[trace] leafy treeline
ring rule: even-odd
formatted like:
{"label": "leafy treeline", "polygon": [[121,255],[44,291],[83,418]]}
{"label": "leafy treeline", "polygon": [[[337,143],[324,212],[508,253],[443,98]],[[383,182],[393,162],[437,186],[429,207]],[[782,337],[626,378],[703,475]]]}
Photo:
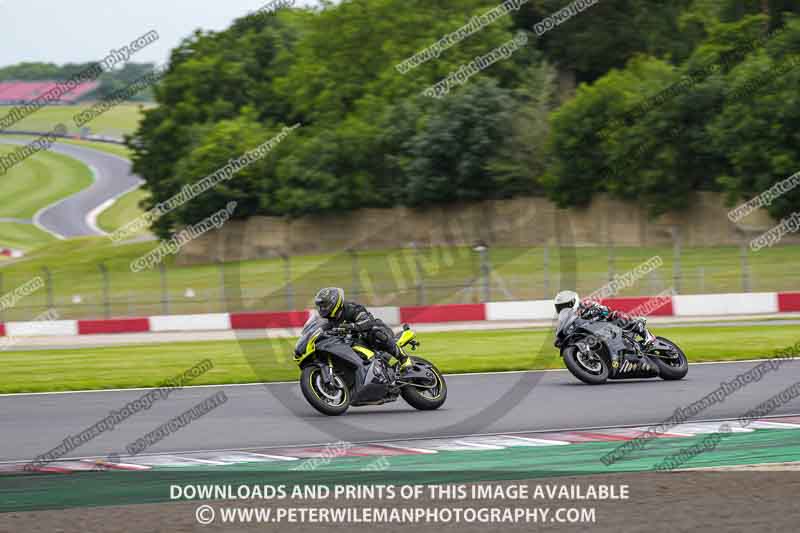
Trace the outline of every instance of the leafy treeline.
{"label": "leafy treeline", "polygon": [[[534,0],[403,75],[394,66],[501,3],[497,0],[346,0],[318,9],[282,9],[272,14],[242,17],[224,32],[196,32],[172,51],[168,73],[154,91],[158,107],[146,111],[139,129],[127,142],[134,152],[134,169],[147,180],[151,207],[276,135],[285,125],[302,124],[265,157],[155,223],[161,237],[179,225],[193,223],[237,200],[236,216],[324,214],[362,207],[418,206],[455,201],[546,194],[563,205],[583,205],[598,191],[645,203],[655,213],[685,205],[694,189],[723,190],[737,197],[752,195],[799,169],[797,70],[789,70],[734,101],[732,89],[748,84],[753,76],[776,71],[800,46],[800,27],[789,1],[693,0],[623,0],[599,2],[537,39],[532,26],[569,3],[561,0]],[[520,31],[529,31],[529,45],[466,81],[441,99],[422,96],[424,90],[511,39]],[[669,92],[669,99],[652,106],[655,97],[689,74],[695,82]],[[799,197],[797,191],[772,205],[775,215],[784,214]],[[724,66],[711,72],[704,67],[722,58]],[[762,43],[733,55],[749,42]]]}
{"label": "leafy treeline", "polygon": [[[65,81],[89,69],[94,63],[70,63],[59,65],[53,63],[26,62],[0,68],[0,81],[45,81],[50,80]],[[101,74],[97,81],[101,82],[98,89],[86,97],[93,99],[104,98],[113,94],[117,91],[123,89],[153,70],[154,63],[136,63],[130,62],[120,68]],[[136,101],[152,100],[152,93],[149,89],[135,95],[131,100]]]}

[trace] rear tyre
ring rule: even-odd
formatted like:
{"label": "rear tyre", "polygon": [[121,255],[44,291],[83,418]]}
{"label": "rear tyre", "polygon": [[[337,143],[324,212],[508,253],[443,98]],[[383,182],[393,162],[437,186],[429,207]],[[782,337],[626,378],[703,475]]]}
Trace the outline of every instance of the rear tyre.
{"label": "rear tyre", "polygon": [[581,381],[588,384],[593,385],[603,384],[607,381],[609,373],[608,367],[605,359],[595,352],[591,352],[591,356],[588,357],[581,354],[575,346],[569,346],[563,350],[562,354],[565,364],[570,372]]}
{"label": "rear tyre", "polygon": [[685,377],[688,372],[688,361],[685,355],[679,347],[674,343],[663,337],[657,337],[661,342],[669,345],[673,348],[674,352],[677,356],[673,359],[667,359],[655,356],[650,357],[659,369],[660,377],[665,380],[679,380]]}
{"label": "rear tyre", "polygon": [[329,386],[324,383],[320,366],[312,365],[304,368],[301,375],[300,384],[302,393],[311,406],[321,413],[330,416],[337,416],[346,412],[350,405],[351,399],[350,389],[340,376],[334,375],[334,386]]}
{"label": "rear tyre", "polygon": [[439,370],[435,366],[424,359],[416,358],[411,358],[415,365],[421,363],[429,366],[436,378],[437,383],[431,388],[424,389],[411,386],[405,386],[401,391],[401,395],[406,402],[413,407],[419,410],[433,410],[437,409],[443,405],[447,396],[447,386],[445,381]]}

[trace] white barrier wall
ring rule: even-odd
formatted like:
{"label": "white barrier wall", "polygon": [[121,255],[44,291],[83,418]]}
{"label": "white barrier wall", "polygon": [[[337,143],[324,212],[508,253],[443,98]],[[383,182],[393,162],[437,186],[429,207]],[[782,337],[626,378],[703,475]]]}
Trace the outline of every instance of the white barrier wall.
{"label": "white barrier wall", "polygon": [[400,307],[386,306],[388,307],[368,307],[368,310],[378,319],[383,321],[390,326],[395,326],[399,325],[401,321],[400,314]]}
{"label": "white barrier wall", "polygon": [[216,314],[182,315],[154,316],[150,317],[150,331],[195,331],[218,330],[226,330],[231,329],[230,315],[226,313],[220,313]]}
{"label": "white barrier wall", "polygon": [[553,304],[553,300],[537,300],[530,301],[493,302],[486,304],[486,319],[490,321],[495,320],[549,320],[555,318],[555,312]]}
{"label": "white barrier wall", "polygon": [[692,295],[679,295],[673,296],[673,307],[675,316],[731,315],[736,314],[754,314],[775,313],[779,312],[778,303],[778,297],[776,293],[740,293],[738,294],[714,294]]}
{"label": "white barrier wall", "polygon": [[64,335],[78,335],[78,322],[75,320],[68,320],[50,321],[40,320],[42,321],[18,322],[10,322],[6,324],[6,335],[10,337]]}

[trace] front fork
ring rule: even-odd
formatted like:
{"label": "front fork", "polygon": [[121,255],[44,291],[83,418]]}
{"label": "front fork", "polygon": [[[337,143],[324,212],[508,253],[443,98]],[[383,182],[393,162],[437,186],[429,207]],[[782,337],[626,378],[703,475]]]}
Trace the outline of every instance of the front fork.
{"label": "front fork", "polygon": [[328,365],[320,365],[321,369],[322,375],[323,380],[326,385],[332,386],[333,384],[334,369],[333,364],[332,358],[329,354],[327,358],[328,361]]}

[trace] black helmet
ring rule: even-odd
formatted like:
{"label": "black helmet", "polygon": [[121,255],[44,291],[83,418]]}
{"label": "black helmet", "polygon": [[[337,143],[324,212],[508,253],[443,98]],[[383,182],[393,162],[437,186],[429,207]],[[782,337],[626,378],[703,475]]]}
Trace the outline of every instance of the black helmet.
{"label": "black helmet", "polygon": [[320,290],[315,297],[315,305],[321,318],[331,318],[335,319],[341,312],[344,301],[344,289],[328,287]]}

